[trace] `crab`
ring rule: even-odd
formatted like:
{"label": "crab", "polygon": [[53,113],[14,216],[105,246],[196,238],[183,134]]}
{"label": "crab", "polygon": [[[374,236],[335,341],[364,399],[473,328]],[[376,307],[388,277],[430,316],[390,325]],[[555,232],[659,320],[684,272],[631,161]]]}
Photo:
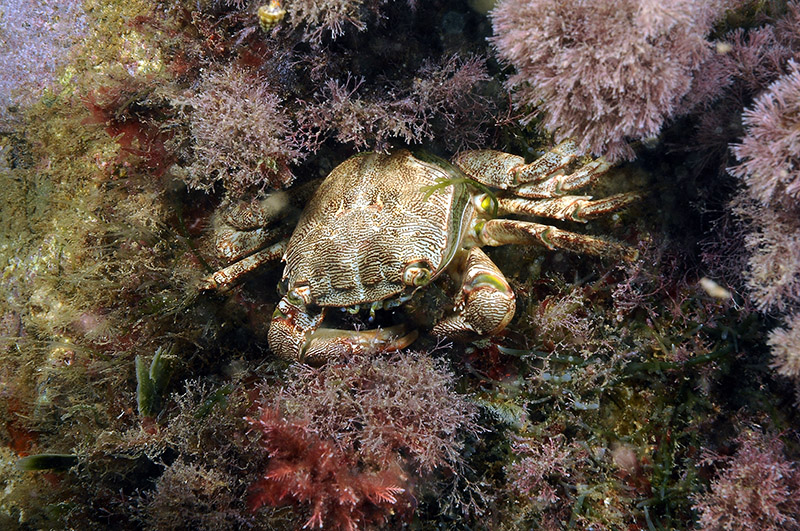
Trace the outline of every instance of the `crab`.
{"label": "crab", "polygon": [[499,334],[515,315],[515,295],[506,278],[480,247],[510,244],[539,244],[549,248],[633,260],[636,251],[624,244],[565,230],[543,223],[502,217],[516,215],[582,222],[623,209],[637,197],[629,192],[595,200],[589,196],[568,194],[598,180],[611,167],[602,159],[591,160],[570,173],[565,170],[579,157],[576,142],[568,139],[529,164],[522,157],[494,150],[475,150],[459,153],[451,162],[402,150],[389,154],[372,152],[355,155],[334,168],[309,200],[290,238],[270,244],[273,231],[268,228],[292,198],[285,192],[274,193],[261,202],[237,207],[221,217],[217,229],[217,250],[233,264],[208,276],[200,286],[206,290],[225,290],[244,275],[268,261],[283,259],[283,294],[273,314],[268,335],[269,346],[277,356],[305,360],[404,348],[416,338],[416,331],[407,332],[404,325],[366,330],[346,330],[322,327],[326,311],[338,307],[354,313],[397,307],[410,299],[414,292],[449,272],[460,286],[451,311],[431,328],[432,334],[453,339]]}

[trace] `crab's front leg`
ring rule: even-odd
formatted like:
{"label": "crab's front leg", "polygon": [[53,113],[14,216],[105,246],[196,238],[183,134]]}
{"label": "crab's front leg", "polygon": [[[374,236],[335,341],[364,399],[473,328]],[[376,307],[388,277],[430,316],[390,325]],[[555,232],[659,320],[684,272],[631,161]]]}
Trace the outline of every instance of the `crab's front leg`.
{"label": "crab's front leg", "polygon": [[387,328],[358,331],[350,331],[320,327],[325,313],[325,308],[310,309],[308,287],[291,289],[279,302],[274,312],[268,335],[268,340],[271,350],[280,357],[304,361],[318,361],[356,354],[369,354],[381,351],[389,351],[404,348],[411,344],[417,337],[416,331],[406,334],[404,325],[399,325]]}
{"label": "crab's front leg", "polygon": [[490,335],[497,334],[505,328],[515,314],[515,296],[513,291],[499,269],[480,248],[476,247],[465,253],[464,266],[461,289],[457,296],[453,314],[445,318],[434,326],[432,334],[459,339],[468,338],[475,335]]}

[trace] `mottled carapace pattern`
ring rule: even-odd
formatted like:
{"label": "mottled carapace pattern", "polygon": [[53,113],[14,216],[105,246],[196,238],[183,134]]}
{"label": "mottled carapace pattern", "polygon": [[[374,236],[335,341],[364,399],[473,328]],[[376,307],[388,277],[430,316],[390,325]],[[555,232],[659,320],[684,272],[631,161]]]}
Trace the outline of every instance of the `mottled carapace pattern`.
{"label": "mottled carapace pattern", "polygon": [[[290,241],[286,255],[288,282],[290,286],[309,285],[313,302],[321,306],[348,306],[389,298],[407,289],[401,277],[405,266],[419,262],[428,265],[433,277],[447,266],[463,235],[462,220],[471,218],[469,195],[461,186],[447,187],[426,197],[426,189],[449,176],[443,169],[414,158],[408,151],[402,150],[391,155],[368,153],[350,159],[335,169],[321,186],[303,214]],[[443,226],[454,227],[453,231],[442,231]]]}

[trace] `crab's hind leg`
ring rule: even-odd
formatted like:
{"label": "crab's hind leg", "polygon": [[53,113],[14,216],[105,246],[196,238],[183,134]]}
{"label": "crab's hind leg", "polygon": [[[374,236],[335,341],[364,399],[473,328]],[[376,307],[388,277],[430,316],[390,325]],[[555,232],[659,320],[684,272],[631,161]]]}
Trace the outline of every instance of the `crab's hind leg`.
{"label": "crab's hind leg", "polygon": [[201,281],[199,289],[204,290],[214,290],[223,291],[229,288],[237,282],[241,277],[254,270],[263,264],[272,261],[278,260],[282,257],[286,250],[288,245],[288,239],[285,239],[266,248],[256,252],[210,275]]}
{"label": "crab's hind leg", "polygon": [[618,258],[630,261],[635,260],[638,255],[636,250],[624,244],[574,232],[567,231],[548,225],[525,221],[506,219],[495,219],[486,221],[481,230],[479,237],[484,245],[497,246],[509,244],[538,244],[552,250],[563,249],[578,253]]}
{"label": "crab's hind leg", "polygon": [[286,229],[274,226],[277,222],[293,212],[299,213],[303,204],[318,186],[320,181],[316,180],[294,188],[291,193],[280,191],[274,192],[261,201],[240,202],[227,208],[221,207],[214,219],[215,245],[218,256],[234,263],[204,279],[199,286],[201,290],[225,290],[237,282],[241,277],[267,262],[280,259],[287,249],[288,239],[282,240],[267,247],[272,242],[285,235]]}
{"label": "crab's hind leg", "polygon": [[513,214],[522,214],[549,218],[553,219],[583,222],[622,209],[638,199],[639,195],[630,193],[623,193],[592,201],[591,196],[563,196],[546,199],[532,200],[520,198],[498,198],[498,215]]}
{"label": "crab's hind leg", "polygon": [[568,139],[562,142],[533,162],[526,164],[523,157],[495,150],[483,150],[465,151],[459,154],[453,159],[453,163],[457,166],[469,177],[486,185],[502,189],[508,189],[520,184],[543,181],[568,165],[578,157],[577,146],[574,141]]}
{"label": "crab's hind leg", "polygon": [[455,302],[454,313],[435,325],[431,333],[435,335],[459,339],[467,338],[472,335],[493,335],[504,329],[515,313],[515,295],[501,272],[479,247],[475,247],[465,253],[462,286]]}
{"label": "crab's hind leg", "polygon": [[214,221],[215,245],[218,256],[229,261],[235,261],[247,256],[264,247],[267,242],[274,240],[278,234],[278,230],[270,227],[281,215],[289,204],[289,195],[285,192],[274,192],[261,201],[240,202],[228,208],[221,208],[223,213],[216,215]]}
{"label": "crab's hind leg", "polygon": [[215,245],[218,256],[233,263],[203,279],[198,287],[202,290],[216,290],[223,291],[231,286],[241,277],[267,262],[280,259],[287,248],[288,240],[284,240],[267,247],[268,243],[280,236],[282,230],[268,227],[277,220],[289,203],[288,193],[282,192],[275,192],[262,201],[242,202],[227,208],[221,208],[214,218]]}
{"label": "crab's hind leg", "polygon": [[514,193],[520,197],[533,198],[545,198],[561,196],[568,192],[586,187],[599,180],[612,166],[603,159],[596,159],[586,164],[569,174],[559,171],[543,180],[524,184],[515,189]]}
{"label": "crab's hind leg", "polygon": [[272,192],[265,198],[259,201],[244,201],[219,209],[220,214],[215,215],[214,221],[215,243],[218,256],[230,262],[240,259],[264,248],[270,242],[276,241],[286,230],[275,226],[280,221],[292,216],[292,213],[299,214],[306,201],[319,185],[319,179],[293,188],[291,192],[279,191]]}

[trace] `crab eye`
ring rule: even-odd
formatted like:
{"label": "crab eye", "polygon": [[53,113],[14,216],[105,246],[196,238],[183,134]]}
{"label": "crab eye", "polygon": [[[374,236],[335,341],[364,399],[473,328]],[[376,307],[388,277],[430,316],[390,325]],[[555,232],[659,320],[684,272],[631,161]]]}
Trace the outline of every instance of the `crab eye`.
{"label": "crab eye", "polygon": [[285,295],[287,293],[288,289],[288,278],[283,278],[278,284],[278,291],[281,295]]}
{"label": "crab eye", "polygon": [[409,286],[421,286],[425,285],[431,281],[431,272],[429,266],[423,262],[416,262],[409,265],[404,269],[402,277],[403,283]]}
{"label": "crab eye", "polygon": [[485,226],[486,222],[485,220],[479,220],[479,221],[475,223],[473,228],[476,236],[480,238],[482,232]]}
{"label": "crab eye", "polygon": [[292,289],[288,291],[285,297],[287,301],[291,304],[295,306],[301,306],[310,302],[309,294],[310,290],[309,290],[308,286],[297,286]]}

